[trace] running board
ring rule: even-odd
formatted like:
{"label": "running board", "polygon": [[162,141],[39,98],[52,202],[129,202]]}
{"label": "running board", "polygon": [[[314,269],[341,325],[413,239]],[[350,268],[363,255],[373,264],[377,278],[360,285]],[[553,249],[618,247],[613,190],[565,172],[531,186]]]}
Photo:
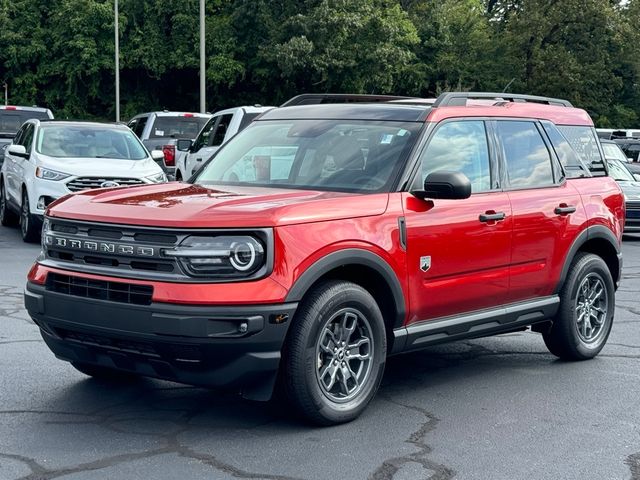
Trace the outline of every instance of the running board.
{"label": "running board", "polygon": [[419,349],[426,346],[455,340],[493,335],[547,320],[551,318],[556,314],[559,307],[560,299],[555,295],[470,313],[458,316],[452,316],[420,322],[394,330],[394,342],[392,354]]}

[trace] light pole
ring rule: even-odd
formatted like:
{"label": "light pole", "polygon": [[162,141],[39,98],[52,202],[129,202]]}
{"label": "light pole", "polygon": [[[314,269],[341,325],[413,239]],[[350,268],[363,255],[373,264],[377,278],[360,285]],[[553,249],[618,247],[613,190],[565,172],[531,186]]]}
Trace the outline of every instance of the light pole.
{"label": "light pole", "polygon": [[205,79],[205,71],[206,73],[205,65],[205,0],[200,0],[200,113],[206,113],[206,94],[205,90],[206,86]]}
{"label": "light pole", "polygon": [[120,106],[119,63],[119,27],[118,0],[115,0],[115,98],[116,118],[116,122],[120,122]]}

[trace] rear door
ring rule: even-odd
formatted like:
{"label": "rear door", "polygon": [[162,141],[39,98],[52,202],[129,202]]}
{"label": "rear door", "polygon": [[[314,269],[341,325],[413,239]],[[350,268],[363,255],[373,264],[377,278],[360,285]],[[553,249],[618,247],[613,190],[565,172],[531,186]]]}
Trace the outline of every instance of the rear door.
{"label": "rear door", "polygon": [[498,167],[495,161],[495,142],[488,133],[485,120],[465,120],[455,119],[438,125],[420,156],[421,169],[415,185],[422,185],[428,173],[439,170],[452,170],[464,173],[472,182],[472,193],[469,199],[421,201],[407,192],[403,197],[407,235],[407,254],[411,314],[410,322],[419,322],[497,306],[505,303],[508,295],[512,226],[513,222],[508,194],[501,190]]}
{"label": "rear door", "polygon": [[515,302],[550,295],[557,286],[558,277],[568,251],[585,219],[584,211],[580,195],[566,179],[557,155],[541,123],[535,120],[499,120],[491,123],[495,130],[504,172],[503,183],[508,193],[513,212],[513,240],[510,279],[509,302]]}

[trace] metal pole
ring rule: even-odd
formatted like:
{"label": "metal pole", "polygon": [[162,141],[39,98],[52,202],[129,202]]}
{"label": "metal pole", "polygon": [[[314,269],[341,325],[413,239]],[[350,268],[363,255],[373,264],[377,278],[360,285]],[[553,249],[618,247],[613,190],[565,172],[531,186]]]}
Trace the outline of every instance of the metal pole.
{"label": "metal pole", "polygon": [[115,82],[116,122],[120,122],[120,91],[119,66],[119,21],[118,4],[118,0],[115,0]]}
{"label": "metal pole", "polygon": [[206,86],[205,77],[206,73],[205,64],[205,0],[200,0],[200,113],[206,113],[206,92],[205,90]]}

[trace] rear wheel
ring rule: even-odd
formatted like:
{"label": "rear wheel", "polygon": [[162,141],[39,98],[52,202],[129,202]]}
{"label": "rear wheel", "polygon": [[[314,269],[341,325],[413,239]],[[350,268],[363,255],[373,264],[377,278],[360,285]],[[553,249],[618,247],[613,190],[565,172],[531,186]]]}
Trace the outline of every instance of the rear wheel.
{"label": "rear wheel", "polygon": [[603,349],[611,330],[615,304],[615,291],[612,276],[605,262],[599,256],[589,253],[579,253],[574,259],[568,273],[567,279],[560,293],[560,307],[550,330],[543,334],[544,341],[551,353],[565,360],[583,360],[595,357]]}
{"label": "rear wheel", "polygon": [[3,181],[4,180],[0,179],[0,223],[4,226],[15,226],[18,222],[18,217],[9,207],[4,186]]}
{"label": "rear wheel", "polygon": [[22,237],[25,242],[33,243],[39,241],[40,232],[39,223],[35,216],[30,213],[30,206],[27,192],[24,190],[22,197],[22,205],[21,209],[20,222]]}
{"label": "rear wheel", "polygon": [[362,287],[347,281],[331,281],[321,285],[307,295],[296,315],[285,347],[282,377],[287,398],[305,417],[318,424],[329,425],[351,421],[360,415],[374,396],[382,379],[386,357],[386,336],[382,314],[373,297]]}

